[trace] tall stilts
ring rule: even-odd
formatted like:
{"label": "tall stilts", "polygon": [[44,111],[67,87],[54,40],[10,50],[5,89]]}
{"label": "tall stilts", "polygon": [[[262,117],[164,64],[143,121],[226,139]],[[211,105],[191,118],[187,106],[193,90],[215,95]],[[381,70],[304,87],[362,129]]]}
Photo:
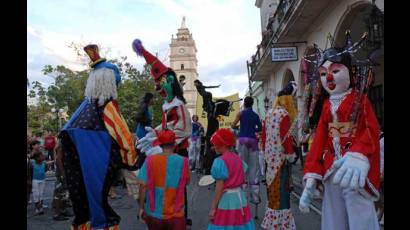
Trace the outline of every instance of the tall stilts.
{"label": "tall stilts", "polygon": [[258,220],[258,207],[259,203],[255,204],[255,214],[254,219],[257,220]]}

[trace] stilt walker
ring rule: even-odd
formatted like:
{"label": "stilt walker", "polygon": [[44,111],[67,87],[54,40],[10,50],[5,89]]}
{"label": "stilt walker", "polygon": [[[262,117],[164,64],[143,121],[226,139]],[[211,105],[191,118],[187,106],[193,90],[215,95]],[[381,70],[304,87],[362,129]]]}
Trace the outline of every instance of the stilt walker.
{"label": "stilt walker", "polygon": [[370,101],[367,97],[366,93],[373,80],[373,74],[370,62],[353,61],[352,56],[360,47],[366,37],[366,33],[359,42],[353,44],[349,32],[347,32],[345,48],[328,48],[321,54],[321,58],[317,64],[320,77],[321,84],[324,89],[322,96],[324,100],[321,115],[316,129],[316,133],[304,166],[304,177],[305,187],[298,207],[304,212],[309,211],[309,206],[316,190],[323,188],[322,219],[322,230],[364,229],[379,230],[379,225],[375,209],[374,202],[379,198],[380,170],[379,133],[379,126]]}
{"label": "stilt walker", "polygon": [[[255,205],[256,213],[257,214],[257,209],[258,205],[261,201],[259,193],[260,188],[259,181],[260,172],[259,159],[259,152],[257,135],[259,135],[262,129],[261,119],[260,121],[259,115],[252,110],[253,98],[248,95],[244,100],[244,109],[240,111],[237,115],[235,119],[232,123],[231,128],[236,129],[238,122],[240,122],[239,129],[239,137],[237,143],[237,150],[239,155],[243,161],[247,163],[248,167],[249,167],[246,173],[246,178],[245,191],[247,191],[250,202]],[[255,216],[257,219],[257,215]]]}
{"label": "stilt walker", "polygon": [[[155,85],[156,89],[164,99],[164,102],[162,106],[162,120],[161,125],[157,126],[155,130],[149,127],[145,128],[148,132],[145,137],[139,140],[137,148],[144,152],[147,156],[152,154],[161,153],[162,151],[159,146],[153,146],[153,142],[157,139],[157,131],[169,129],[175,133],[177,146],[175,152],[180,155],[188,158],[189,139],[192,132],[191,116],[185,105],[186,103],[183,93],[183,89],[177,79],[176,73],[170,68],[165,66],[160,60],[154,56],[143,47],[142,43],[139,39],[135,39],[132,44],[133,50],[136,52],[138,56],[142,56],[151,67],[151,74],[154,78]],[[188,216],[187,206],[188,208],[186,188],[185,189],[185,215]],[[187,225],[191,225],[192,221],[187,218]]]}
{"label": "stilt walker", "polygon": [[295,122],[297,114],[293,96],[296,92],[296,82],[290,82],[286,87],[279,92],[272,108],[267,112],[262,133],[262,144],[267,165],[266,171],[267,191],[268,202],[264,217],[261,226],[266,229],[271,230],[292,230],[296,229],[294,218],[290,208],[290,181],[291,173],[290,164],[295,160],[296,154],[292,144],[291,133],[295,126]]}
{"label": "stilt walker", "polygon": [[118,68],[99,56],[97,45],[88,45],[84,49],[92,61],[91,68],[85,91],[86,98],[72,116],[59,135],[61,140],[64,156],[64,167],[67,183],[75,217],[72,224],[71,230],[87,230],[94,229],[115,230],[119,229],[120,218],[110,206],[107,200],[108,193],[114,181],[116,173],[123,165],[133,166],[136,161],[136,155],[133,136],[129,130],[125,121],[121,115],[117,100],[117,87],[121,79]]}

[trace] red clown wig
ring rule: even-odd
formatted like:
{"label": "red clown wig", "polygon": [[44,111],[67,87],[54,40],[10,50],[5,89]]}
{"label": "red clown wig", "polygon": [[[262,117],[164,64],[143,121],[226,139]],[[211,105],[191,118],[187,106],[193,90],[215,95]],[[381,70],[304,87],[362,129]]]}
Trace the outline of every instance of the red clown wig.
{"label": "red clown wig", "polygon": [[213,145],[217,146],[221,146],[234,147],[236,143],[236,140],[234,134],[231,130],[224,128],[220,128],[222,129],[219,129],[212,135],[211,140],[210,140]]}

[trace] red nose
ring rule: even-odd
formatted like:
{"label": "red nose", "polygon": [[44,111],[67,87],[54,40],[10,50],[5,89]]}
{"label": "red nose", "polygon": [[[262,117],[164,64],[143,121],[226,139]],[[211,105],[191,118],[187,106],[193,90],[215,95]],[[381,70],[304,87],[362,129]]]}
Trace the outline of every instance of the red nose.
{"label": "red nose", "polygon": [[332,74],[328,74],[326,78],[327,81],[330,82],[334,80],[334,78]]}

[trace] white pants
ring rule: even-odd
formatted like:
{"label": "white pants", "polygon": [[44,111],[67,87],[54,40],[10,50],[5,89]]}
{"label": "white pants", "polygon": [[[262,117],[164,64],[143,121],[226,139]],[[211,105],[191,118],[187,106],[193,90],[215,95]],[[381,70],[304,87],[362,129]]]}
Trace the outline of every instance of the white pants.
{"label": "white pants", "polygon": [[33,202],[37,203],[43,200],[43,196],[45,184],[45,180],[37,180],[33,179],[32,184],[32,186]]}
{"label": "white pants", "polygon": [[200,138],[199,138],[195,141],[190,140],[189,155],[189,164],[190,162],[191,169],[200,168],[200,161],[199,163],[200,155],[200,151],[201,145]]}
{"label": "white pants", "polygon": [[321,230],[379,230],[380,228],[375,210],[375,206],[373,201],[364,197],[358,192],[348,188],[342,188],[338,185],[333,185],[333,174],[324,182],[324,196],[322,206],[322,215]]}
{"label": "white pants", "polygon": [[238,140],[237,146],[237,150],[241,159],[248,165],[248,170],[247,170],[245,175],[247,184],[249,186],[247,190],[251,189],[250,190],[251,196],[251,202],[256,203],[258,202],[259,198],[259,177],[260,173],[259,166],[259,151],[253,151],[245,146],[245,145],[240,144]]}

